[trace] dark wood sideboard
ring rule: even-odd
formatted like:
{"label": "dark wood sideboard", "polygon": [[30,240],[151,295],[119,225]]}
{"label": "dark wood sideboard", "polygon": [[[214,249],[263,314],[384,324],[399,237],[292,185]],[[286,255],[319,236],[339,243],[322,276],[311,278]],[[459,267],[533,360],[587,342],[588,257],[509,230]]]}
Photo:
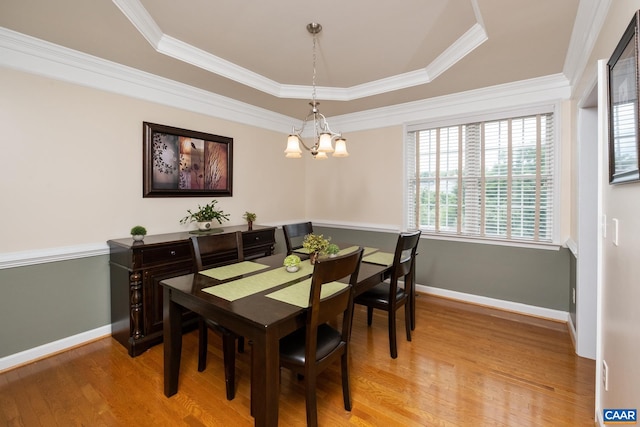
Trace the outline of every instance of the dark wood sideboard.
{"label": "dark wood sideboard", "polygon": [[[158,282],[164,279],[193,272],[193,266],[189,238],[194,235],[189,232],[148,235],[140,242],[134,242],[132,238],[109,240],[110,254],[111,320],[112,336],[127,348],[130,356],[137,356],[155,344],[162,342],[163,332],[163,313],[162,290]],[[276,228],[254,225],[251,231],[245,226],[220,227],[222,233],[242,231],[244,256],[247,260],[273,254]],[[195,325],[196,317],[189,311],[183,317],[183,327],[187,329]],[[230,254],[220,253],[207,262],[223,262]]]}

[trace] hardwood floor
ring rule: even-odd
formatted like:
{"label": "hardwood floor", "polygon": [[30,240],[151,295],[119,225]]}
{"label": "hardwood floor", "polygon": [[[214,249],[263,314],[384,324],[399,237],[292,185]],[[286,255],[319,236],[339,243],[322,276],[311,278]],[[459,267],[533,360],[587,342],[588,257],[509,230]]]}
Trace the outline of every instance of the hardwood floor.
{"label": "hardwood floor", "polygon": [[[389,355],[386,318],[380,313],[374,315],[373,327],[367,329],[365,309],[356,307],[352,337],[351,368],[352,412],[343,409],[339,364],[325,372],[318,380],[319,425],[394,426],[594,426],[595,362],[575,355],[566,325],[420,294],[417,300],[417,324],[412,343],[405,340],[402,309],[398,314],[398,359],[392,360]],[[210,335],[208,365],[204,372],[197,372],[197,331],[185,334],[179,392],[168,399],[163,394],[163,345],[155,346],[137,358],[130,358],[122,346],[109,337],[0,374],[0,425],[17,426],[253,426],[250,414],[250,346],[244,354],[238,355],[236,370],[237,392],[234,401],[226,401],[220,339],[214,334]],[[302,383],[284,369],[281,376],[280,426],[305,425],[305,407]]]}

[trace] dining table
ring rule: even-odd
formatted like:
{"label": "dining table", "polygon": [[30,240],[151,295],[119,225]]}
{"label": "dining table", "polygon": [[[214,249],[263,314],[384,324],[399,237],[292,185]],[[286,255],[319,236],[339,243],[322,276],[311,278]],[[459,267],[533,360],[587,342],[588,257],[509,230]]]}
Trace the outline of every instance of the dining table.
{"label": "dining table", "polygon": [[[251,412],[256,426],[278,426],[279,389],[279,339],[304,326],[309,297],[310,278],[314,270],[308,259],[302,260],[298,272],[288,273],[282,263],[286,254],[277,254],[248,261],[243,261],[194,273],[162,280],[163,295],[164,393],[168,398],[178,392],[182,342],[182,312],[189,310],[214,321],[251,342]],[[363,257],[354,291],[356,295],[367,290],[389,277],[393,254],[374,248],[365,247]],[[343,244],[339,255],[357,250],[360,246]],[[300,258],[309,258],[301,253]]]}

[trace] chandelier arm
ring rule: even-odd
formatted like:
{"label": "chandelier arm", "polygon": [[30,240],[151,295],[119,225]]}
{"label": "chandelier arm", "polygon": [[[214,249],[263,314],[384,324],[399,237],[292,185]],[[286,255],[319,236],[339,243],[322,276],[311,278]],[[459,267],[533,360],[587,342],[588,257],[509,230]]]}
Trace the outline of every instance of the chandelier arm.
{"label": "chandelier arm", "polygon": [[328,122],[326,118],[323,114],[318,111],[315,114],[321,117],[322,121],[321,128],[323,131],[327,131],[331,136],[333,138],[337,137],[341,137],[341,133],[337,133],[333,131],[330,127]]}
{"label": "chandelier arm", "polygon": [[300,139],[302,139],[302,135],[305,129],[308,122],[310,122],[312,117],[314,117],[314,112],[310,112],[302,122],[302,124],[300,128],[293,127],[293,131],[292,133],[298,137]]}
{"label": "chandelier arm", "polygon": [[312,149],[305,144],[303,140],[299,134],[295,134],[295,135],[300,143],[302,144],[303,148],[307,151],[312,151]]}

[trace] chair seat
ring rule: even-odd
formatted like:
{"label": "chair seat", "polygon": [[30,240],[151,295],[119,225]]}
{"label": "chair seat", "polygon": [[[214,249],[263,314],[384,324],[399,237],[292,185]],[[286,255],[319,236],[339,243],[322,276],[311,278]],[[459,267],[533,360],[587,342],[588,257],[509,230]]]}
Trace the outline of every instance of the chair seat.
{"label": "chair seat", "polygon": [[210,319],[204,318],[204,322],[206,326],[213,330],[222,334],[223,335],[230,335],[236,337],[238,337],[238,335],[228,329],[227,329],[216,322]]}
{"label": "chair seat", "polygon": [[[285,337],[280,340],[280,356],[282,361],[287,363],[300,365],[304,366],[305,362],[305,329],[302,328]],[[341,333],[327,324],[320,324],[318,330],[316,360],[320,360],[325,357],[338,346],[341,340]]]}
{"label": "chair seat", "polygon": [[[390,295],[390,285],[385,282],[379,284],[367,291],[363,293],[355,298],[355,302],[360,304],[367,305],[383,305],[389,303]],[[401,300],[405,295],[404,289],[399,287],[398,287],[396,291],[396,300]]]}

